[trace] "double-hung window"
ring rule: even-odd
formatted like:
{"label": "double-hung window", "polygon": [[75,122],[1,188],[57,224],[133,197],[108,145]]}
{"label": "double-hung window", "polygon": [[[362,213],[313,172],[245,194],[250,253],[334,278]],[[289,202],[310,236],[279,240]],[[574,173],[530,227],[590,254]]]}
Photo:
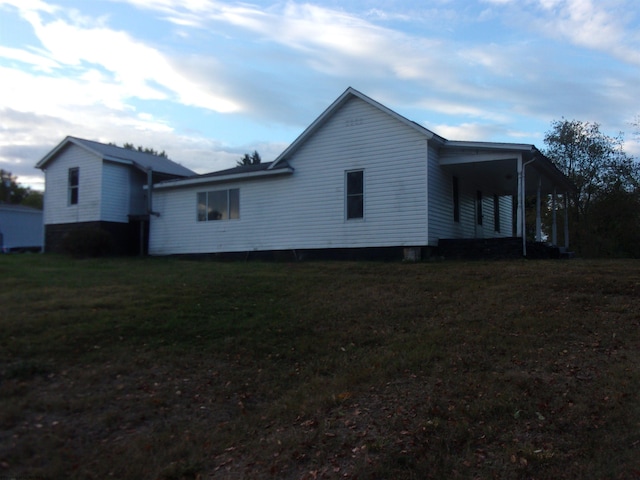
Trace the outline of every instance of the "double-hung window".
{"label": "double-hung window", "polygon": [[476,193],[476,219],[478,227],[483,225],[483,195],[482,193],[479,189]]}
{"label": "double-hung window", "polygon": [[213,191],[197,193],[197,221],[212,221],[234,219],[238,219],[240,206],[239,197],[239,189],[235,188],[233,189],[217,190]]}
{"label": "double-hung window", "polygon": [[493,198],[494,212],[494,228],[495,232],[500,232],[501,228],[500,227],[501,218],[500,217],[500,200],[498,195],[494,194]]}
{"label": "double-hung window", "polygon": [[453,204],[453,218],[454,222],[460,222],[460,203],[459,188],[459,184],[458,177],[453,176],[452,180],[452,184]]}
{"label": "double-hung window", "polygon": [[70,168],[68,171],[68,205],[74,205],[78,204],[79,196],[79,168]]}
{"label": "double-hung window", "polygon": [[357,219],[362,219],[364,216],[364,170],[357,170],[355,171],[347,171],[345,180],[346,184],[346,220]]}

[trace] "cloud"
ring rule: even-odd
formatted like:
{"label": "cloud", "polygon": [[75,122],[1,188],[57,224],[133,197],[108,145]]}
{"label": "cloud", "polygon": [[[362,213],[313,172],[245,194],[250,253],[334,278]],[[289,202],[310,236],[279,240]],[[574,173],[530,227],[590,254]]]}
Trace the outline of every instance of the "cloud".
{"label": "cloud", "polygon": [[[49,60],[49,71],[55,66],[64,68],[66,76],[72,76],[74,71],[80,72],[77,80],[85,80],[87,71],[92,73],[91,79],[101,83],[105,89],[117,94],[119,101],[115,102],[111,98],[111,106],[125,103],[128,98],[162,100],[166,99],[219,112],[233,112],[243,109],[239,101],[216,94],[215,81],[206,84],[195,82],[173,66],[171,59],[156,49],[133,38],[126,32],[113,30],[102,25],[103,20],[94,21],[72,10],[63,15],[61,11],[49,8],[45,11],[58,14],[53,20],[45,19],[41,11],[31,8],[18,7],[24,19],[30,23]],[[19,55],[13,50],[13,58]],[[95,73],[104,72],[104,76]]]}
{"label": "cloud", "polygon": [[501,0],[484,0],[485,2],[507,9],[506,22],[516,22],[534,29],[552,39],[568,41],[577,46],[611,55],[624,62],[634,65],[640,65],[640,33],[637,28],[637,2],[633,0],[554,0],[525,0],[521,1]]}
{"label": "cloud", "polygon": [[12,48],[0,46],[0,58],[4,58],[6,60],[13,60],[23,64],[27,64],[34,67],[37,70],[45,72],[52,72],[54,68],[59,68],[60,64],[41,52],[27,51],[23,49]]}
{"label": "cloud", "polygon": [[[131,141],[167,151],[172,157],[201,172],[232,166],[240,155],[257,147],[264,159],[276,157],[286,138],[291,140],[350,84],[399,112],[407,110],[415,117],[434,119],[429,128],[450,139],[519,139],[546,122],[564,116],[615,124],[615,117],[631,117],[637,81],[638,34],[627,21],[632,14],[617,16],[624,5],[634,12],[628,0],[521,0],[491,0],[460,5],[446,0],[431,2],[428,10],[423,3],[391,0],[372,7],[368,1],[318,3],[289,1],[247,3],[211,0],[111,0],[107,16],[62,9],[38,0],[0,0],[0,7],[19,12],[35,32],[34,43],[27,47],[0,46],[0,105],[19,113],[38,112],[38,119],[57,119],[37,145],[54,146],[68,133],[104,141]],[[122,17],[141,14],[140,26],[127,32]],[[600,68],[611,55],[621,59],[612,70]],[[204,139],[204,131],[214,139],[233,134],[234,142]],[[17,162],[16,151],[5,149],[6,156]],[[529,120],[538,122],[534,129],[523,126]],[[220,124],[235,126],[219,134]],[[198,118],[184,123],[179,114]],[[152,21],[154,32],[145,31],[147,21]],[[269,136],[273,128],[286,134]],[[253,133],[255,125],[261,125],[260,135]],[[461,29],[474,35],[463,39]]]}
{"label": "cloud", "polygon": [[470,141],[476,141],[480,139],[489,140],[497,136],[504,134],[505,127],[502,125],[497,125],[474,123],[463,123],[456,125],[441,124],[439,125],[433,126],[432,130],[439,135],[449,140]]}

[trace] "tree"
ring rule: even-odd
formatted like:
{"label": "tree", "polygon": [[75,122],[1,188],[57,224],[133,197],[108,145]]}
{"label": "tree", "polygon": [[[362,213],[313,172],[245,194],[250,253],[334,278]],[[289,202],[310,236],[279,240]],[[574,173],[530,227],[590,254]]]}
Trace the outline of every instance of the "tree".
{"label": "tree", "polygon": [[261,158],[258,152],[254,150],[253,154],[245,153],[244,155],[241,159],[237,161],[237,166],[255,165],[261,163]]}
{"label": "tree", "polygon": [[20,204],[41,209],[43,196],[41,192],[32,190],[28,187],[21,186],[17,181],[17,177],[10,172],[0,168],[0,203],[11,204]]}
{"label": "tree", "polygon": [[[623,151],[623,138],[621,134],[613,138],[601,132],[599,124],[574,120],[562,120],[552,122],[552,128],[545,136],[544,141],[547,147],[544,153],[572,180],[577,190],[572,194],[570,216],[572,227],[571,237],[580,252],[591,256],[631,254],[622,244],[630,245],[628,241],[622,241],[622,237],[629,233],[640,232],[637,215],[626,215],[622,212],[635,211],[639,206],[640,171],[636,162]],[[608,236],[607,242],[602,240]]]}
{"label": "tree", "polygon": [[[123,148],[140,152],[154,155],[159,156],[164,158],[168,158],[168,156],[164,150],[160,152],[152,148],[140,146],[136,147],[131,143],[124,143]],[[111,144],[114,145],[116,144]]]}

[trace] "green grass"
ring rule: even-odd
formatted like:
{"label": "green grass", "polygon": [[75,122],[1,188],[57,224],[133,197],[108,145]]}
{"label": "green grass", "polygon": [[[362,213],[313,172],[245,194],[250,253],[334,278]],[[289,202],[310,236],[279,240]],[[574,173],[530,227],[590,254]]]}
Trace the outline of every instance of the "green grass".
{"label": "green grass", "polygon": [[77,260],[45,255],[0,256],[0,478],[43,478],[260,479],[365,478],[640,479],[640,261],[535,261],[401,264],[389,263],[225,263],[168,259],[123,259]]}

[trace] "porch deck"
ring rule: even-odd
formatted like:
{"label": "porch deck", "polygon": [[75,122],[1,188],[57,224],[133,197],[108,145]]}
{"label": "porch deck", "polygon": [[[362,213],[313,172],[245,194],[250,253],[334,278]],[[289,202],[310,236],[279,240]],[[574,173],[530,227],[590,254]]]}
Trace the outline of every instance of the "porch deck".
{"label": "porch deck", "polygon": [[[476,239],[440,239],[438,245],[438,255],[448,259],[463,259],[467,260],[490,259],[514,259],[523,257],[523,248],[522,239],[518,237],[508,237],[504,238]],[[526,258],[533,259],[544,259],[563,258],[566,256],[562,249],[556,246],[552,246],[541,242],[529,242],[528,240],[526,249],[527,253]]]}

